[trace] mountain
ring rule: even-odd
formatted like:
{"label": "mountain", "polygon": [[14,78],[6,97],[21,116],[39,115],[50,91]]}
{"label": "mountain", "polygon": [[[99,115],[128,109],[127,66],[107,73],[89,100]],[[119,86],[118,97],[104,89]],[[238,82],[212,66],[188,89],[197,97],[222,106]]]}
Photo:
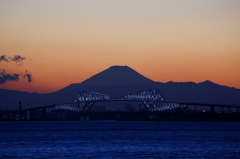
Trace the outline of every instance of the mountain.
{"label": "mountain", "polygon": [[61,91],[68,91],[73,89],[77,89],[83,87],[95,85],[96,86],[110,86],[123,85],[142,84],[146,84],[155,82],[145,77],[137,72],[131,68],[127,66],[111,66],[111,67],[93,76],[86,80],[81,83],[78,83],[72,84],[60,90]]}
{"label": "mountain", "polygon": [[44,94],[31,93],[9,90],[0,89],[0,109],[18,109],[18,101],[21,100],[24,108],[28,105],[31,107],[46,105],[58,104],[67,103],[73,102],[75,98],[80,91],[86,90],[98,92],[107,94],[114,98],[122,98],[126,94],[138,91],[149,88],[154,88],[159,89],[165,100],[170,101],[178,101],[191,102],[208,103],[231,104],[240,104],[240,89],[233,88],[216,84],[210,81],[200,82],[202,83],[186,82],[166,82],[168,83],[155,82],[147,78],[135,71],[129,67],[125,66],[113,66],[93,76],[86,80],[81,83],[72,84],[58,91],[52,93]]}

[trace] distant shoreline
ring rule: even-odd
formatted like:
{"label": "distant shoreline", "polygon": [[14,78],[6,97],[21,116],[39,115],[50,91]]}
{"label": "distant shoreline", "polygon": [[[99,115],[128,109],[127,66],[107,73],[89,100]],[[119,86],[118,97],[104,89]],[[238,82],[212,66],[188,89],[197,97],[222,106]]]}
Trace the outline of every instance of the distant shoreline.
{"label": "distant shoreline", "polygon": [[240,112],[224,113],[219,113],[201,112],[197,112],[193,114],[185,113],[172,113],[166,112],[168,113],[158,112],[123,112],[119,111],[113,112],[84,112],[86,113],[72,112],[68,111],[61,114],[47,114],[47,115],[44,119],[39,116],[35,116],[34,118],[30,119],[23,117],[22,119],[16,118],[14,119],[0,118],[0,122],[9,121],[160,121],[158,122],[165,121],[194,121],[219,122],[240,122]]}

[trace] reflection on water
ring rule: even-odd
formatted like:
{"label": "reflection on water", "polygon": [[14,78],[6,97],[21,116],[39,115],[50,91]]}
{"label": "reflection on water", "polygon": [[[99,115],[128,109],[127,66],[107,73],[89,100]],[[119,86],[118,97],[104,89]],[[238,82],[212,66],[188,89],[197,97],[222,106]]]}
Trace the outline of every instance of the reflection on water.
{"label": "reflection on water", "polygon": [[178,158],[194,157],[205,158],[229,158],[233,157],[240,158],[240,123],[238,122],[160,122],[159,124],[156,122],[107,122],[101,121],[97,122],[84,122],[72,121],[66,122],[62,121],[56,122],[39,122],[0,122],[0,158],[23,158],[27,157],[36,158],[78,158],[82,157],[87,158],[147,158],[171,157]]}

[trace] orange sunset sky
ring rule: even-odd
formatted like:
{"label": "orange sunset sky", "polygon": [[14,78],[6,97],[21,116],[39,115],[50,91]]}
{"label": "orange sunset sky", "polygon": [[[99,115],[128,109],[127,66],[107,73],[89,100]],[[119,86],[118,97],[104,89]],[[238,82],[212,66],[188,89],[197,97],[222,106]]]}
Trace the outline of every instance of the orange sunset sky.
{"label": "orange sunset sky", "polygon": [[0,45],[1,55],[8,57],[19,55],[26,58],[21,63],[0,61],[0,70],[4,69],[8,74],[21,73],[26,70],[32,74],[33,81],[29,82],[22,77],[17,81],[6,81],[0,85],[0,89],[5,89],[44,93],[56,91],[72,83],[79,83],[113,65],[127,65],[143,75],[157,82],[183,82],[192,81],[197,83],[209,80],[217,84],[240,88],[240,0],[234,0],[20,0],[0,0]]}

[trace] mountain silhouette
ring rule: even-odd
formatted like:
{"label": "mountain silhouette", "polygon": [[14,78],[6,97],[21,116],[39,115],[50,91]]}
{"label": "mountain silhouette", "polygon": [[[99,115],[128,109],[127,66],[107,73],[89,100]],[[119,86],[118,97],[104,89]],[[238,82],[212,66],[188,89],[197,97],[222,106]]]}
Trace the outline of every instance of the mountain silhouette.
{"label": "mountain silhouette", "polygon": [[78,83],[72,84],[60,90],[61,91],[68,91],[70,90],[93,85],[98,86],[111,86],[124,85],[143,84],[147,84],[155,82],[151,80],[142,75],[131,68],[127,66],[111,66],[111,67],[93,76],[86,80],[81,83]]}
{"label": "mountain silhouette", "polygon": [[[71,84],[68,86],[55,92],[44,94],[22,92],[18,91],[10,90],[0,89],[0,109],[18,109],[18,103],[20,99],[23,104],[23,109],[27,105],[34,107],[38,106],[58,104],[69,103],[73,102],[78,93],[85,90],[108,94],[113,98],[122,98],[126,94],[131,93],[145,89],[152,88],[158,89],[167,101],[177,101],[192,102],[205,103],[228,104],[240,104],[240,89],[219,85],[210,81],[205,81],[200,83],[188,82],[166,82],[168,83],[155,82],[145,77],[139,73],[127,66],[113,66],[99,73],[80,83]],[[115,103],[109,103],[114,106],[115,106]]]}

